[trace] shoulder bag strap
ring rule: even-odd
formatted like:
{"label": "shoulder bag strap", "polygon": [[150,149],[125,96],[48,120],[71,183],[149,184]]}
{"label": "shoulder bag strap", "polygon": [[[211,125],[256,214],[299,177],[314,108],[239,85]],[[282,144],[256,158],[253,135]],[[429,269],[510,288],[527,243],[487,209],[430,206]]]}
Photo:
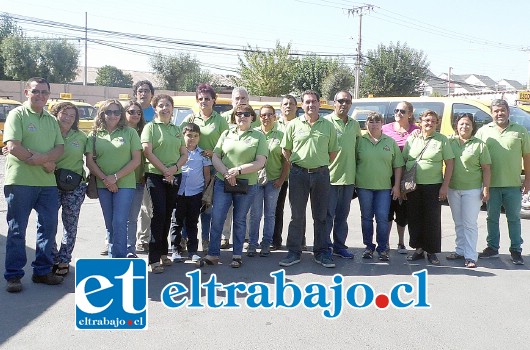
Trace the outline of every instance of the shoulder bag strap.
{"label": "shoulder bag strap", "polygon": [[420,153],[417,160],[416,161],[416,162],[420,160],[421,160],[421,158],[428,145],[432,138],[433,137],[429,138],[424,147]]}

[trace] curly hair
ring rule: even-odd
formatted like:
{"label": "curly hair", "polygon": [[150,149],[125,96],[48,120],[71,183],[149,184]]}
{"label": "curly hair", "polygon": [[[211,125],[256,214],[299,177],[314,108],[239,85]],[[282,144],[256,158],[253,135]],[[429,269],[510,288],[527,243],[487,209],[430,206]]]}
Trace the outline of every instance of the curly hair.
{"label": "curly hair", "polygon": [[127,122],[125,116],[125,110],[121,103],[116,99],[110,99],[105,101],[101,104],[99,108],[96,116],[94,120],[93,132],[96,133],[102,130],[106,130],[107,127],[106,122],[106,117],[105,113],[109,108],[109,106],[113,104],[117,105],[121,113],[120,119],[118,123],[117,128],[122,129],[127,126]]}
{"label": "curly hair", "polygon": [[54,104],[51,108],[50,112],[58,121],[58,114],[63,110],[68,109],[70,108],[75,110],[75,118],[74,122],[71,127],[72,130],[79,130],[79,111],[78,109],[73,103],[65,101],[66,102],[61,102]]}

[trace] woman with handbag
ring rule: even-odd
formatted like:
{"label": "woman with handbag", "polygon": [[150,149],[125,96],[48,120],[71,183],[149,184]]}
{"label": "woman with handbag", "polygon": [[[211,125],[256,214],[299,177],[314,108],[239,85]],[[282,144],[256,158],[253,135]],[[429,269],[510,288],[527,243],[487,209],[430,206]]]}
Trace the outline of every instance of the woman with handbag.
{"label": "woman with handbag", "polygon": [[[412,261],[424,259],[426,251],[429,262],[434,265],[441,264],[436,255],[441,251],[441,201],[447,200],[448,188],[454,167],[454,155],[446,137],[435,130],[439,121],[437,113],[431,110],[425,110],[420,117],[421,125],[421,134],[409,137],[403,150],[403,156],[405,160],[407,171],[416,166],[416,172],[415,177],[416,189],[406,194],[407,204],[407,212],[409,224],[410,246],[416,249],[414,253],[408,256],[407,260]],[[445,163],[445,172],[442,171]]]}
{"label": "woman with handbag", "polygon": [[[372,259],[374,251],[378,251],[380,261],[389,261],[388,248],[388,214],[391,200],[400,198],[400,184],[402,168],[404,164],[402,155],[396,141],[382,132],[383,120],[382,116],[375,112],[370,112],[366,119],[367,133],[358,139],[356,150],[357,167],[356,172],[356,185],[361,214],[361,225],[363,236],[363,242],[366,247],[362,255],[363,259]],[[377,247],[373,242],[374,231],[373,222],[374,215],[376,220],[376,237]],[[391,176],[395,182],[391,183]]]}
{"label": "woman with handbag", "polygon": [[98,195],[103,214],[109,242],[109,257],[114,258],[125,258],[127,254],[127,224],[131,205],[136,187],[136,183],[134,170],[141,164],[141,148],[140,139],[136,130],[127,126],[125,115],[125,110],[118,100],[107,100],[99,108],[94,122],[93,133],[89,136],[86,148],[86,158],[87,166],[92,174],[97,178]]}
{"label": "woman with handbag", "polygon": [[145,156],[147,160],[145,169],[146,183],[147,190],[153,203],[153,215],[151,221],[151,236],[148,256],[151,273],[164,273],[164,266],[170,266],[174,262],[167,256],[169,247],[168,238],[173,210],[175,209],[181,176],[181,168],[187,161],[187,151],[183,135],[179,126],[172,123],[174,100],[168,95],[160,94],[153,97],[151,103],[155,110],[155,118],[143,128],[141,140]]}
{"label": "woman with handbag", "polygon": [[282,152],[280,145],[284,133],[277,128],[275,109],[269,105],[263,105],[260,110],[261,127],[255,128],[265,136],[269,152],[269,155],[267,159],[266,166],[258,171],[258,184],[256,194],[250,210],[249,235],[249,245],[247,249],[247,256],[251,257],[255,255],[258,245],[260,224],[262,215],[264,219],[262,240],[260,246],[260,256],[268,256],[270,253],[270,247],[272,243],[274,231],[276,206],[280,190],[289,173],[290,164],[286,160]]}
{"label": "woman with handbag", "polygon": [[[85,178],[83,155],[87,141],[87,136],[78,128],[79,124],[79,112],[76,106],[69,102],[61,102],[54,105],[51,110],[51,114],[55,116],[59,124],[60,129],[64,142],[64,152],[54,165],[56,176],[58,180],[59,198],[59,207],[63,207],[61,217],[63,225],[63,233],[59,250],[57,250],[57,245],[55,241],[53,245],[52,250],[54,258],[54,266],[55,274],[62,276],[68,275],[69,269],[69,264],[71,261],[76,239],[79,217],[81,206],[85,199],[86,183],[83,179]],[[63,183],[65,176],[69,179],[73,179],[73,183]]]}
{"label": "woman with handbag", "polygon": [[251,123],[256,117],[255,111],[248,105],[240,105],[235,108],[235,116],[236,126],[224,132],[219,139],[213,151],[212,163],[217,171],[214,187],[214,197],[213,201],[215,208],[212,215],[212,224],[208,254],[197,262],[197,266],[212,265],[218,264],[220,256],[221,235],[229,207],[233,204],[233,257],[230,266],[238,269],[242,263],[242,252],[246,229],[246,217],[254,198],[257,188],[257,171],[264,167],[268,154],[266,139],[263,133],[251,128]]}

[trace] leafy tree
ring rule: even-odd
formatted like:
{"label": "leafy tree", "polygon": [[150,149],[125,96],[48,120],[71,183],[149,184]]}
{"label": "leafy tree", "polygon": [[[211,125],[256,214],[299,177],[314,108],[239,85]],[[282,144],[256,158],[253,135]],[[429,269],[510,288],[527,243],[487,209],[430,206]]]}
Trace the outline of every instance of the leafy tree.
{"label": "leafy tree", "polygon": [[324,80],[328,75],[330,73],[338,69],[341,63],[340,61],[328,58],[319,57],[313,54],[296,61],[294,68],[294,90],[299,93],[300,93],[306,90],[313,90],[322,95],[322,85]]}
{"label": "leafy tree", "polygon": [[166,56],[161,54],[157,54],[151,58],[151,65],[155,73],[155,74],[162,83],[163,89],[181,91],[186,91],[191,92],[195,91],[197,84],[205,82],[212,83],[212,76],[207,72],[200,69],[200,62],[189,54],[183,53],[179,53],[175,55]]}
{"label": "leafy tree", "polygon": [[269,96],[278,96],[286,94],[290,92],[292,87],[294,65],[296,61],[290,57],[291,43],[284,47],[278,41],[275,48],[266,51],[262,51],[256,48],[255,50],[248,46],[249,51],[245,52],[243,58],[239,57],[239,70],[240,78],[235,80],[237,84],[246,88],[250,94]]}
{"label": "leafy tree", "polygon": [[[22,29],[15,23],[11,17],[6,14],[0,14],[0,48],[2,43],[6,38],[14,36],[22,36],[23,34]],[[8,78],[4,73],[4,60],[2,55],[0,55],[0,80],[7,80]]]}
{"label": "leafy tree", "polygon": [[97,69],[97,75],[95,81],[96,85],[102,86],[121,87],[128,87],[132,86],[133,82],[133,78],[131,74],[125,73],[121,70],[114,66],[106,65]]}
{"label": "leafy tree", "polygon": [[411,96],[418,95],[417,89],[428,74],[429,65],[423,52],[408,47],[406,43],[402,45],[399,41],[395,45],[391,42],[389,46],[380,44],[376,50],[369,50],[366,57],[367,62],[362,73],[362,78],[360,82],[361,88],[361,95],[366,96],[370,93],[376,96]]}
{"label": "leafy tree", "polygon": [[328,100],[332,100],[337,92],[342,90],[351,91],[354,85],[354,79],[353,70],[344,64],[338,67],[338,69],[331,72],[328,75],[324,80],[322,84],[322,97]]}
{"label": "leafy tree", "polygon": [[37,72],[37,63],[33,56],[33,43],[20,36],[10,36],[12,37],[5,38],[0,46],[0,54],[4,62],[4,74],[9,78],[13,80],[19,80],[23,81],[33,76],[36,76],[35,72]]}

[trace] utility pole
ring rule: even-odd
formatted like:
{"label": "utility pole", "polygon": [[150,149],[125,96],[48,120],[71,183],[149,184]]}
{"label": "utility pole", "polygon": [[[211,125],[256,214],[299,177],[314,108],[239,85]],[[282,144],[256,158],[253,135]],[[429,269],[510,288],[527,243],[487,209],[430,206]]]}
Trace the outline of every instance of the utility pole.
{"label": "utility pole", "polygon": [[447,95],[449,98],[450,94],[451,80],[451,75],[453,67],[449,67],[447,80],[448,80],[447,91]]}
{"label": "utility pole", "polygon": [[85,39],[84,66],[84,74],[83,85],[86,86],[87,84],[87,12],[85,12]]}
{"label": "utility pole", "polygon": [[355,99],[359,98],[360,75],[361,65],[361,44],[362,18],[363,14],[370,12],[374,7],[374,5],[366,4],[365,5],[351,8],[353,9],[348,9],[348,14],[351,14],[353,17],[356,13],[359,17],[359,35],[358,39],[356,60],[355,67],[355,82],[354,97]]}

